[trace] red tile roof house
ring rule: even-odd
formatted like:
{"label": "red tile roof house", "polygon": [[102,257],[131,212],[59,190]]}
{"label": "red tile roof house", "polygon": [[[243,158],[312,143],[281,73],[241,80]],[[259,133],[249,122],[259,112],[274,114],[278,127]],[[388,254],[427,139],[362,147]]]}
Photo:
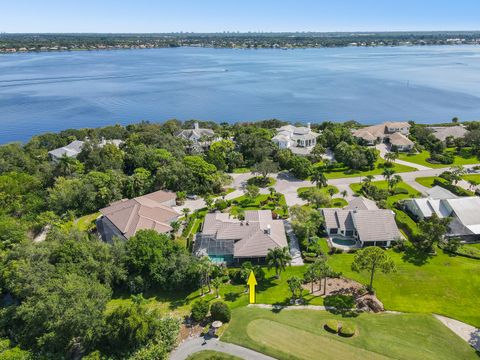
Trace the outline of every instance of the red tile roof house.
{"label": "red tile roof house", "polygon": [[171,223],[179,218],[180,214],[172,208],[175,204],[176,198],[176,194],[172,192],[160,191],[152,193],[131,199],[123,199],[113,203],[109,206],[100,210],[102,215],[96,220],[97,228],[103,241],[110,242],[115,237],[126,240],[135,235],[137,231],[150,229],[162,233],[168,233],[172,230]]}

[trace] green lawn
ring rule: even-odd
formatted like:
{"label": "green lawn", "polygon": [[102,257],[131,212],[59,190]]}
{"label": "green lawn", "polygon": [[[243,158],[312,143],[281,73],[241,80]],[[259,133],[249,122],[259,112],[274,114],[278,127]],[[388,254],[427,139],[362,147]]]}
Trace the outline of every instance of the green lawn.
{"label": "green lawn", "polygon": [[[414,189],[410,186],[404,182],[400,182],[396,187],[396,189],[403,189],[407,191],[407,194],[397,194],[389,196],[387,200],[387,207],[393,207],[393,204],[398,201],[403,199],[417,197],[421,196],[421,193]],[[370,183],[379,188],[384,189],[388,189],[388,181],[377,181]],[[361,188],[362,184],[358,183],[350,185],[351,189],[357,194],[361,194]]]}
{"label": "green lawn", "polygon": [[189,356],[186,360],[242,360],[242,358],[220,352],[209,350],[205,350],[198,352]]}
{"label": "green lawn", "polygon": [[[306,267],[287,267],[286,271],[282,272],[280,280],[274,277],[275,274],[273,269],[269,270],[265,268],[266,278],[264,282],[257,286],[257,303],[270,304],[288,304],[291,297],[291,293],[288,287],[287,280],[294,275],[302,277]],[[209,301],[213,301],[217,300],[214,292],[201,297],[201,292],[198,290],[191,293],[184,293],[180,292],[168,293],[152,290],[143,294],[147,302],[148,306],[159,309],[166,312],[169,311],[179,316],[184,316],[190,314],[190,307],[193,302],[201,298]],[[248,305],[248,293],[245,292],[247,285],[235,285],[227,283],[220,286],[220,299],[226,302],[231,308],[235,308]],[[129,297],[117,294],[109,303],[107,307],[107,311],[123,303],[131,301]],[[323,298],[310,295],[308,291],[304,289],[304,298],[308,304],[315,305],[323,305]]]}
{"label": "green lawn", "polygon": [[242,168],[237,168],[233,170],[234,175],[235,174],[238,174],[247,173],[251,171],[251,169],[249,168],[244,167]]}
{"label": "green lawn", "polygon": [[[412,155],[404,153],[400,153],[399,159],[410,162],[429,167],[434,168],[443,168],[450,167],[454,165],[467,165],[480,163],[480,161],[477,157],[470,155],[466,154],[465,156],[461,156],[455,155],[453,164],[433,164],[427,161],[430,155],[429,152],[424,150],[420,153],[414,154]],[[451,152],[455,152],[455,149],[448,149],[447,151]]]}
{"label": "green lawn", "polygon": [[241,210],[256,210],[265,209],[274,211],[281,216],[286,215],[282,207],[286,204],[285,198],[283,194],[279,194],[280,198],[277,207],[271,200],[266,204],[262,206],[261,203],[267,201],[271,195],[268,194],[260,194],[254,199],[247,202],[246,201],[248,198],[244,195],[241,196],[232,200],[237,202],[237,205],[233,205],[230,209],[230,215],[237,216]]}
{"label": "green lawn", "polygon": [[[387,199],[386,203],[388,208],[392,209],[396,215],[395,219],[399,228],[406,237],[411,239],[412,236],[416,235],[418,231],[418,227],[415,221],[408,215],[403,211],[396,208],[395,203],[400,200],[417,197],[421,196],[421,193],[414,189],[410,186],[404,182],[400,182],[397,186],[397,189],[402,189],[408,193],[404,194],[400,194],[390,195]],[[388,189],[388,181],[378,181],[376,182],[372,182],[372,184],[379,188],[384,189]],[[361,195],[361,184],[359,183],[349,185],[353,191],[360,195]]]}
{"label": "green lawn", "polygon": [[[370,175],[380,175],[383,173],[384,169],[382,165],[384,164],[384,160],[380,158],[375,162],[375,169],[368,171],[359,171],[353,172],[346,168],[335,169],[335,170],[329,172],[325,172],[325,176],[329,179],[345,178],[356,177],[364,177]],[[391,169],[398,173],[406,172],[410,172],[417,171],[417,169],[407,166],[399,164],[395,164]]]}
{"label": "green lawn", "polygon": [[[333,194],[337,194],[339,192],[338,188],[332,185],[328,185],[328,186],[320,188],[320,190],[326,194],[330,195],[329,192],[329,191],[333,191]],[[316,186],[313,186],[309,187],[301,187],[297,189],[297,194],[300,195],[305,192],[315,187]]]}
{"label": "green lawn", "polygon": [[467,181],[470,180],[472,180],[480,184],[480,174],[473,174],[469,175],[464,175],[462,178]]}
{"label": "green lawn", "polygon": [[[431,188],[435,185],[434,181],[437,180],[446,184],[448,184],[446,180],[440,177],[420,177],[415,179],[416,182],[426,187]],[[464,192],[464,196],[474,196],[474,192],[461,188],[457,186],[458,191]],[[468,177],[469,178],[476,180],[476,176],[480,176],[480,175],[470,175],[466,175],[462,178],[468,181]]]}
{"label": "green lawn", "polygon": [[[458,337],[431,315],[417,314],[362,314],[355,318],[345,318],[323,311],[301,310],[286,310],[276,313],[266,309],[250,308],[240,308],[233,311],[231,323],[221,340],[244,346],[279,359],[388,359],[449,359],[477,359],[475,352],[468,344]],[[337,319],[341,322],[355,324],[357,328],[357,335],[351,338],[345,338],[325,331],[324,325],[328,319]]]}
{"label": "green lawn", "polygon": [[[480,328],[480,276],[474,275],[480,273],[480,261],[458,256],[450,256],[438,249],[438,255],[430,258],[422,258],[410,250],[405,253],[399,253],[389,250],[390,255],[396,263],[398,272],[386,275],[381,273],[376,274],[374,284],[378,297],[384,304],[386,309],[407,312],[430,313],[440,314],[460,320]],[[329,262],[335,271],[340,271],[345,276],[366,284],[368,283],[368,273],[357,273],[350,270],[354,254],[338,254],[329,258]]]}

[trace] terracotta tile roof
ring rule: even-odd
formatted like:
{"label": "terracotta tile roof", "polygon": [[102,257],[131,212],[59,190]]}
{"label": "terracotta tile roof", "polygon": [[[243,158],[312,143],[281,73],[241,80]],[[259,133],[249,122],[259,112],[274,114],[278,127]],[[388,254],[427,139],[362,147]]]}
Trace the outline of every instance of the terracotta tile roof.
{"label": "terracotta tile roof", "polygon": [[126,199],[115,202],[109,206],[100,210],[103,216],[110,220],[127,239],[134,235],[138,230],[151,229],[158,231],[159,233],[163,233],[171,231],[170,223],[178,218],[179,214],[169,206],[166,203],[176,198],[176,194],[171,192],[162,191],[158,191],[143,196],[132,199]]}

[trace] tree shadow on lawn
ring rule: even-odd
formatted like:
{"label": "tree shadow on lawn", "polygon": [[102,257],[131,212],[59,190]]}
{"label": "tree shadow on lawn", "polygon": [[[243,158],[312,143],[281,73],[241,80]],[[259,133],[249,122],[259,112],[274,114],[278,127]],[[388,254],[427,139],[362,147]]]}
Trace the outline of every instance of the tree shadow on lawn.
{"label": "tree shadow on lawn", "polygon": [[234,302],[240,298],[241,296],[245,294],[245,292],[230,292],[225,294],[224,295],[224,300],[230,302]]}
{"label": "tree shadow on lawn", "polygon": [[412,246],[408,246],[404,251],[404,252],[402,257],[403,261],[408,262],[417,266],[421,266],[424,265],[429,262],[429,260],[434,256],[431,254],[429,254],[417,249],[416,248]]}

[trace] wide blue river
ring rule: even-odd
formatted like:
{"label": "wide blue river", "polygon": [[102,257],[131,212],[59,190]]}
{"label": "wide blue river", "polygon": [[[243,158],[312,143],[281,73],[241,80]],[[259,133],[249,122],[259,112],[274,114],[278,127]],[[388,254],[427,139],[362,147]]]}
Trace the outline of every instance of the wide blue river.
{"label": "wide blue river", "polygon": [[480,46],[439,46],[435,47],[398,47],[277,50],[248,50],[193,48],[14,54],[0,55],[0,142],[25,141],[35,134],[75,127],[96,127],[117,123],[126,124],[145,120],[161,122],[171,118],[208,120],[232,122],[276,118],[297,122],[343,121],[354,119],[361,122],[370,123],[388,120],[414,120],[420,122],[433,122],[448,121],[455,116],[463,120],[480,120]]}

